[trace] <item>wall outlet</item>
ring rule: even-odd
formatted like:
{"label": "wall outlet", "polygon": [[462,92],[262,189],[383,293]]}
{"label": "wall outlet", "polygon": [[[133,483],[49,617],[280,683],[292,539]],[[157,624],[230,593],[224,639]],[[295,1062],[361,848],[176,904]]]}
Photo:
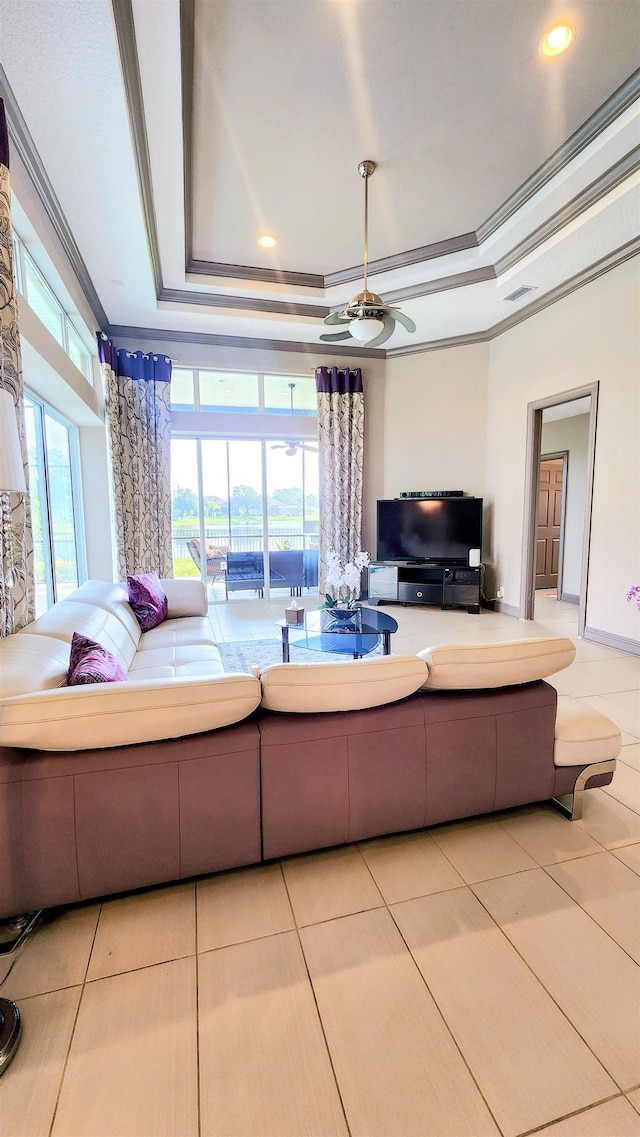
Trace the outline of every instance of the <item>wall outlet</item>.
{"label": "wall outlet", "polygon": [[500,587],[502,588],[497,589],[496,596],[497,599],[502,599],[504,596],[504,588]]}

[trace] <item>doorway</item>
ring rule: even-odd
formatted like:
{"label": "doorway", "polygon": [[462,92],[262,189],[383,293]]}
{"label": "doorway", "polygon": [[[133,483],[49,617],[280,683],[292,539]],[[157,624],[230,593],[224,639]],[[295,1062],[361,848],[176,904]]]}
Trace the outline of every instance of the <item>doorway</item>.
{"label": "doorway", "polygon": [[536,524],[535,563],[535,590],[543,589],[548,592],[555,590],[557,595],[561,590],[565,494],[568,451],[561,454],[542,456],[539,463],[538,476],[538,502]]}
{"label": "doorway", "polygon": [[[536,588],[546,589],[543,572],[550,567],[549,578],[557,580],[557,600],[578,604],[578,635],[583,636],[586,622],[591,511],[596,429],[598,385],[592,384],[529,404],[528,415],[525,504],[521,602],[520,618],[535,619]],[[540,485],[542,458],[553,462],[555,488],[541,508]],[[544,536],[545,548],[538,539],[538,517],[557,523],[549,525]],[[563,444],[566,438],[573,439],[568,445]]]}

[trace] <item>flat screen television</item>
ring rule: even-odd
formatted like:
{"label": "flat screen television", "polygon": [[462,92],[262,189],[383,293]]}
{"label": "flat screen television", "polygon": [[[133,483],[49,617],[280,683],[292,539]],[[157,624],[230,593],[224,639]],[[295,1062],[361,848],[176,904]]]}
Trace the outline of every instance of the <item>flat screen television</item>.
{"label": "flat screen television", "polygon": [[483,499],[473,497],[398,499],[377,501],[377,561],[434,562],[445,564],[468,564],[469,549],[482,547],[482,515]]}

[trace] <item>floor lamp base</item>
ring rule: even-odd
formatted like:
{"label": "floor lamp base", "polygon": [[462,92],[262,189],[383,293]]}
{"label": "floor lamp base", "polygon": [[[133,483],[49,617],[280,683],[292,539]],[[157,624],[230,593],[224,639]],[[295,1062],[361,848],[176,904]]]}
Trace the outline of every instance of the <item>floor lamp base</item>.
{"label": "floor lamp base", "polygon": [[0,998],[0,1076],[2,1075],[14,1056],[19,1043],[21,1031],[21,1018],[19,1010],[16,1004],[4,998]]}

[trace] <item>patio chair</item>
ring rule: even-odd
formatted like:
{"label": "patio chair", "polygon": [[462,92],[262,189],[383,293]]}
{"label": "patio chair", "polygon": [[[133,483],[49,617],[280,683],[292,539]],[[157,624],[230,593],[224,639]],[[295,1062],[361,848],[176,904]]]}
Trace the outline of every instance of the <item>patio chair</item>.
{"label": "patio chair", "polygon": [[[205,544],[206,556],[206,576],[208,582],[225,580],[226,562],[229,547],[216,546],[207,540]],[[200,538],[195,538],[187,541],[187,548],[199,571],[201,570]]]}

